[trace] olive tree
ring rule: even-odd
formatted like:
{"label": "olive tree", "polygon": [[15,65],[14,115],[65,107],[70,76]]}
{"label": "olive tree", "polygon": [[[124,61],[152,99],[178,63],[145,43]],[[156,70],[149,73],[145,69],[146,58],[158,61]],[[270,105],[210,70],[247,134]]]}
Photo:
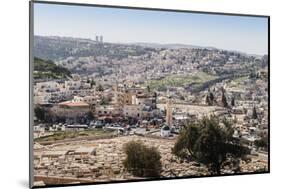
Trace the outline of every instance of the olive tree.
{"label": "olive tree", "polygon": [[190,155],[195,160],[207,166],[211,174],[220,174],[223,164],[230,160],[234,164],[241,158],[245,155],[249,153],[249,149],[241,144],[237,139],[233,138],[233,130],[231,124],[225,120],[219,121],[218,117],[212,116],[209,118],[205,117],[197,122],[189,124],[181,131],[179,136],[172,150],[173,153],[180,158],[185,158]]}

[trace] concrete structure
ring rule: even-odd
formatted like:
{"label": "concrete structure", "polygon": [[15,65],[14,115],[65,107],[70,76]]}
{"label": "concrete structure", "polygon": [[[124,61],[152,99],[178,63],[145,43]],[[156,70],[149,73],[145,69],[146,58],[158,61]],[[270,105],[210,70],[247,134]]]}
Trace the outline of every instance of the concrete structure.
{"label": "concrete structure", "polygon": [[94,116],[98,118],[102,116],[106,116],[113,117],[120,116],[122,113],[122,108],[121,110],[118,106],[106,105],[98,105],[100,106],[95,106],[94,110],[93,111]]}
{"label": "concrete structure", "polygon": [[77,80],[67,80],[69,81],[65,81],[65,89],[68,90],[76,90],[80,89],[81,85],[81,81],[79,80],[75,81]]}
{"label": "concrete structure", "polygon": [[37,84],[34,86],[34,93],[43,92],[52,92],[59,91],[61,87],[60,84],[54,81],[48,81],[46,82],[35,83]]}
{"label": "concrete structure", "polygon": [[170,127],[168,125],[164,125],[161,129],[160,133],[161,131],[160,135],[163,137],[169,137],[171,133]]}
{"label": "concrete structure", "polygon": [[142,116],[142,108],[144,108],[140,105],[136,105],[132,104],[133,105],[124,105],[123,110],[123,115],[126,117],[141,118]]}

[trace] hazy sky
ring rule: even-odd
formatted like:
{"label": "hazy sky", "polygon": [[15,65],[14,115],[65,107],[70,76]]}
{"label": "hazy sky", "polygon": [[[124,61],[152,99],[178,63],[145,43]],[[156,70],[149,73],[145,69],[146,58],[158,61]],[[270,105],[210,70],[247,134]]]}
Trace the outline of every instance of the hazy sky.
{"label": "hazy sky", "polygon": [[228,50],[236,50],[252,54],[267,54],[268,44],[267,18],[218,15],[191,13],[168,12],[145,10],[119,9],[113,8],[90,7],[48,4],[35,3],[34,16],[34,29],[35,35],[54,36],[62,36],[88,38],[95,39],[95,35],[103,35],[104,42],[120,42],[124,43],[131,42],[168,43],[177,43],[204,46],[210,46]]}

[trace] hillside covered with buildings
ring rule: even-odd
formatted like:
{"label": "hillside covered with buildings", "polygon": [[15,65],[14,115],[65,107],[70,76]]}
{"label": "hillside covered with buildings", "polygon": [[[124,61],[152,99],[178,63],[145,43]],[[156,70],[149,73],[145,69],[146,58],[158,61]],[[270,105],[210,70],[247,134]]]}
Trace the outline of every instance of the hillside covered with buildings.
{"label": "hillside covered with buildings", "polygon": [[192,46],[169,46],[165,45],[149,46],[141,44],[121,44],[105,42],[102,37],[95,40],[60,37],[49,37],[35,36],[35,52],[34,87],[34,149],[35,153],[34,164],[35,180],[40,184],[50,184],[46,177],[62,177],[66,175],[70,182],[94,182],[116,180],[138,179],[137,177],[126,169],[122,163],[126,157],[122,146],[127,142],[133,140],[140,140],[146,145],[155,147],[159,151],[162,168],[159,172],[161,178],[166,178],[188,176],[201,176],[213,174],[207,165],[187,155],[182,161],[171,151],[183,130],[191,123],[197,124],[207,118],[214,116],[218,119],[219,125],[229,125],[231,134],[227,137],[249,150],[247,157],[238,159],[235,165],[226,163],[221,166],[221,174],[229,174],[251,172],[262,172],[268,170],[268,89],[268,55],[257,56],[225,50]]}

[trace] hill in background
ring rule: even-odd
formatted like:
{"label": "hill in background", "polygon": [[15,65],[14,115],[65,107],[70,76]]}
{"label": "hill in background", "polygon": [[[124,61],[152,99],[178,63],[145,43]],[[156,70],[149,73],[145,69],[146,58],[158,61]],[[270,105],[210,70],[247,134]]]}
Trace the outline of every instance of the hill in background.
{"label": "hill in background", "polygon": [[63,67],[56,65],[53,61],[49,60],[44,60],[37,57],[35,57],[34,60],[34,69],[33,76],[34,74],[34,79],[61,79],[66,78],[71,76],[71,72],[67,69]]}

